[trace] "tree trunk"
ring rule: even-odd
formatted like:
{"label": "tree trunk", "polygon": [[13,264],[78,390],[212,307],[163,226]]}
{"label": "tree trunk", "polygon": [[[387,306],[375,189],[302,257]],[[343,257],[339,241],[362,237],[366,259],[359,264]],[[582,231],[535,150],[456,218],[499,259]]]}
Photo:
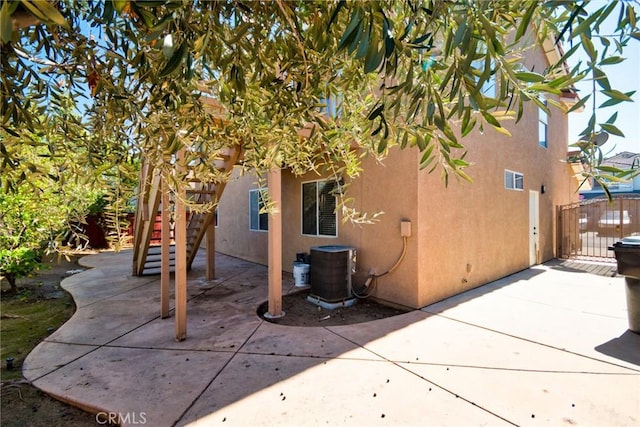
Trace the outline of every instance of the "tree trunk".
{"label": "tree trunk", "polygon": [[4,277],[10,285],[10,289],[7,292],[14,293],[17,291],[16,278],[15,274],[8,273],[4,273]]}

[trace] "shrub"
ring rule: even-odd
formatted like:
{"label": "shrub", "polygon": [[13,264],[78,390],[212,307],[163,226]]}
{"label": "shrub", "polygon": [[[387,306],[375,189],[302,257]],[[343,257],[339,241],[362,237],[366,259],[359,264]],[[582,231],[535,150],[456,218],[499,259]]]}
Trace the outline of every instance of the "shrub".
{"label": "shrub", "polygon": [[28,276],[33,272],[37,271],[42,265],[40,262],[41,254],[37,251],[33,249],[24,247],[13,249],[0,249],[0,274],[6,279],[10,286],[10,290],[13,291],[17,290],[16,281],[19,278]]}

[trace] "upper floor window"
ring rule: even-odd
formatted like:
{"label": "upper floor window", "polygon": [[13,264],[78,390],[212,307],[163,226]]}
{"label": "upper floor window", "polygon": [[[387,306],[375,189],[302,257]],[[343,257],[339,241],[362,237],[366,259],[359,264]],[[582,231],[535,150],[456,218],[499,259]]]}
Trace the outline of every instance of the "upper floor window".
{"label": "upper floor window", "polygon": [[336,187],[336,181],[331,180],[319,181],[307,182],[302,184],[302,235],[325,236],[333,237],[337,236],[336,196],[332,193]]}
{"label": "upper floor window", "polygon": [[263,197],[266,197],[266,189],[255,189],[249,191],[250,219],[250,230],[255,231],[268,231],[268,213],[262,211],[265,205]]}
{"label": "upper floor window", "polygon": [[321,111],[331,118],[335,118],[340,116],[341,110],[340,106],[341,102],[341,96],[329,95],[325,98],[319,99],[319,102],[324,105],[321,109]]}
{"label": "upper floor window", "polygon": [[[483,96],[490,98],[496,98],[497,96],[497,91],[496,78],[495,74],[491,74],[488,80],[483,84],[481,89],[480,92],[481,92]],[[492,66],[493,68],[493,64],[492,62]]]}
{"label": "upper floor window", "polygon": [[505,188],[515,190],[523,190],[524,186],[524,181],[523,174],[521,173],[508,170],[505,170]]}
{"label": "upper floor window", "polygon": [[[483,96],[491,98],[497,98],[497,88],[495,70],[494,71],[495,65],[494,60],[490,60],[488,64],[489,68],[488,72],[490,72],[488,79],[483,83],[481,89],[480,87],[480,92]],[[475,81],[478,83],[482,75],[486,72],[487,62],[484,57],[479,59],[472,61],[472,66],[475,70],[476,77]]]}
{"label": "upper floor window", "polygon": [[[548,115],[543,109],[539,108],[538,111],[538,135],[539,145],[546,148],[548,147]],[[545,100],[545,106],[547,104]]]}

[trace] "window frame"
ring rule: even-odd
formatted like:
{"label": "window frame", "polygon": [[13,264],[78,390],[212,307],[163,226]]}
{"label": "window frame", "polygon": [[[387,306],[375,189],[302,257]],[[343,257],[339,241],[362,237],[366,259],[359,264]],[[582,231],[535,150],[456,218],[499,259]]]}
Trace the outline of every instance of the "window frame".
{"label": "window frame", "polygon": [[[261,208],[264,204],[260,195],[261,193],[269,191],[265,188],[260,188],[256,189],[249,189],[249,230],[253,232],[268,232],[268,212],[260,213]],[[257,228],[254,227],[255,211],[253,204],[254,204],[254,200],[258,201],[257,212],[258,217],[257,220]],[[254,199],[253,194],[259,193],[258,198]]]}
{"label": "window frame", "polygon": [[[482,86],[479,91],[482,96],[495,99],[499,97],[498,87],[498,83],[496,75],[497,74],[495,61],[492,58],[489,62],[490,71],[489,77],[487,80]],[[476,85],[482,74],[486,71],[485,67],[487,58],[483,57],[474,60],[470,63],[472,67],[480,72],[480,75],[475,78]],[[486,55],[486,46],[484,46],[484,50],[483,54]]]}
{"label": "window frame", "polygon": [[[339,234],[338,225],[338,216],[336,208],[337,204],[337,197],[333,195],[334,200],[333,223],[335,230],[335,234],[320,234],[321,230],[321,210],[320,206],[321,204],[319,183],[327,183],[331,182],[335,183],[333,188],[338,182],[334,179],[319,179],[321,180],[303,181],[300,187],[301,201],[300,206],[301,212],[300,225],[301,235],[308,237],[331,238],[337,238]],[[305,232],[305,186],[310,184],[314,184],[315,188],[315,234],[312,234]]]}
{"label": "window frame", "polygon": [[[544,148],[548,148],[549,136],[548,128],[549,116],[543,109],[539,107],[538,110],[538,145]],[[547,100],[543,100],[544,105],[548,107]]]}
{"label": "window frame", "polygon": [[[520,191],[524,191],[524,175],[523,173],[507,169],[504,169],[504,185],[505,189],[509,190]],[[511,179],[509,181],[508,176],[511,175]],[[518,188],[518,182],[522,185]]]}

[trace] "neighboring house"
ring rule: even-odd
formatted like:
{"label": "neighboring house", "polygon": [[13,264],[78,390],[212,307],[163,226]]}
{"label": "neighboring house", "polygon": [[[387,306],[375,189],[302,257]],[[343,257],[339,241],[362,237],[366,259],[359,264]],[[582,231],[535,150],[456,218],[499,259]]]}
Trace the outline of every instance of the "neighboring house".
{"label": "neighboring house", "polygon": [[[623,170],[636,169],[640,168],[640,153],[622,152],[604,160],[602,163],[603,166],[615,167]],[[613,182],[608,185],[608,189],[613,196],[626,195],[640,195],[640,175],[626,182]],[[599,184],[593,181],[591,189],[579,191],[581,199],[606,198],[604,190]]]}
{"label": "neighboring house", "polygon": [[[357,225],[342,222],[340,213],[334,214],[335,201],[331,195],[331,177],[311,174],[296,178],[287,170],[282,170],[282,256],[284,270],[291,271],[297,253],[308,253],[314,245],[345,245],[357,248],[357,269],[366,275],[374,269],[378,275],[390,268],[402,253],[401,221],[411,221],[411,235],[408,239],[406,256],[395,271],[376,280],[375,299],[416,309],[556,257],[556,207],[577,201],[577,182],[567,161],[568,117],[553,106],[549,117],[530,102],[521,122],[507,125],[513,136],[509,137],[490,131],[472,133],[464,139],[468,153],[466,157],[473,165],[467,171],[475,181],[471,184],[452,180],[446,188],[438,172],[430,174],[419,169],[421,153],[414,149],[392,149],[383,165],[370,158],[363,160],[363,172],[349,187],[349,197],[354,197],[359,211],[385,213],[375,225]],[[259,212],[259,190],[254,176],[235,176],[228,184],[218,207],[218,227],[216,231],[216,251],[260,263],[267,264],[267,221]],[[556,51],[543,53],[541,49],[527,59],[528,66],[543,70],[548,64],[548,55],[556,55]],[[567,97],[558,100],[569,103],[574,100]]]}

